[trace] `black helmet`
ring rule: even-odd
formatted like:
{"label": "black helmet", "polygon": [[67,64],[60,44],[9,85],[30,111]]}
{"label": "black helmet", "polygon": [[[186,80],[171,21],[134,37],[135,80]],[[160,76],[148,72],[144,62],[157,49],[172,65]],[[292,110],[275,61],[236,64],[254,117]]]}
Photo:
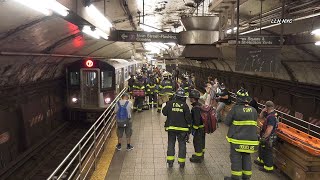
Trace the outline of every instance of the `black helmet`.
{"label": "black helmet", "polygon": [[175,95],[178,97],[186,98],[184,97],[187,97],[185,95],[185,91],[181,88],[180,88],[176,91]]}
{"label": "black helmet", "polygon": [[189,98],[193,98],[198,99],[200,98],[200,92],[194,89],[193,89],[190,91]]}
{"label": "black helmet", "polygon": [[251,97],[250,99],[249,94],[247,90],[243,88],[241,88],[241,89],[237,91],[236,95],[239,102],[243,102],[247,103],[251,101]]}

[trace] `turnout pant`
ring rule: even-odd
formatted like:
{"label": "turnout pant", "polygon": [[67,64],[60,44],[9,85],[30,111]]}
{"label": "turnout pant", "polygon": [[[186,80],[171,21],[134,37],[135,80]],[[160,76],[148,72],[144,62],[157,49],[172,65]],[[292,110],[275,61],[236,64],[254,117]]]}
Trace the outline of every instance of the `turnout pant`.
{"label": "turnout pant", "polygon": [[237,152],[231,143],[230,155],[231,165],[231,169],[232,179],[250,179],[252,174],[252,171],[251,155],[250,153],[241,152]]}
{"label": "turnout pant", "polygon": [[205,133],[203,128],[196,130],[195,131],[193,139],[193,142],[195,151],[195,155],[198,157],[202,157],[205,151]]}
{"label": "turnout pant", "polygon": [[143,101],[144,101],[144,97],[135,97],[134,104],[134,110],[142,111]]}
{"label": "turnout pant", "polygon": [[267,143],[265,144],[260,144],[259,146],[258,153],[259,155],[257,160],[262,163],[264,164],[264,169],[270,171],[272,171],[274,169],[273,165],[273,161],[272,146],[269,146],[271,145]]}
{"label": "turnout pant", "polygon": [[156,106],[157,104],[157,94],[153,93],[155,94],[151,94],[147,95],[149,96],[149,105],[152,106],[152,105]]}
{"label": "turnout pant", "polygon": [[185,163],[186,157],[186,140],[187,132],[180,132],[168,131],[168,141],[167,158],[167,162],[174,162],[175,158],[175,148],[176,138],[178,141],[179,146],[178,161],[180,163]]}

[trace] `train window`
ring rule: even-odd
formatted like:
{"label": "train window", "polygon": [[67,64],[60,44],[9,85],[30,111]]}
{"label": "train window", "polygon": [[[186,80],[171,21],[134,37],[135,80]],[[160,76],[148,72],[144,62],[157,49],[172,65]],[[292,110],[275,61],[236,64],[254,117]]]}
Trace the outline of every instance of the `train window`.
{"label": "train window", "polygon": [[70,85],[79,85],[80,83],[80,73],[78,72],[70,72]]}
{"label": "train window", "polygon": [[113,72],[111,71],[102,71],[101,74],[102,84],[102,88],[111,88],[113,83],[112,80],[113,76]]}
{"label": "train window", "polygon": [[96,74],[98,73],[95,71],[84,71],[84,84],[89,87],[92,87],[96,86],[97,82],[98,82]]}
{"label": "train window", "polygon": [[129,78],[128,77],[128,69],[130,67],[128,67],[126,68],[125,69],[125,79]]}

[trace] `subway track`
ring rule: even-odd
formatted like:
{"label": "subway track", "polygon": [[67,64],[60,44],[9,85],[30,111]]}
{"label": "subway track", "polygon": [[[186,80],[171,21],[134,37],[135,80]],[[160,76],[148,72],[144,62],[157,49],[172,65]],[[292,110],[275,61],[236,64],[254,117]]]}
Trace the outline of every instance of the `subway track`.
{"label": "subway track", "polygon": [[72,149],[82,137],[90,126],[90,124],[86,123],[68,123],[65,127],[56,134],[55,137],[42,148],[35,150],[33,154],[27,160],[8,176],[3,179],[14,180],[20,179],[29,180],[43,180],[50,176],[50,175]]}

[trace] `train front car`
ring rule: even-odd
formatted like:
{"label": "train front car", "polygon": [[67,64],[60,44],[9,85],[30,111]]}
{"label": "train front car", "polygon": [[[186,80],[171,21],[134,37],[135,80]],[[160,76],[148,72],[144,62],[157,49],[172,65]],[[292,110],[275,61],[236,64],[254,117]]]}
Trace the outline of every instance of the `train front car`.
{"label": "train front car", "polygon": [[67,105],[69,112],[69,120],[78,120],[90,122],[94,122],[99,116],[109,105],[114,99],[117,93],[118,93],[125,87],[124,83],[125,79],[124,74],[127,64],[128,63],[122,62],[116,62],[108,60],[101,60],[88,59],[77,61],[67,66],[66,72],[67,76]]}

